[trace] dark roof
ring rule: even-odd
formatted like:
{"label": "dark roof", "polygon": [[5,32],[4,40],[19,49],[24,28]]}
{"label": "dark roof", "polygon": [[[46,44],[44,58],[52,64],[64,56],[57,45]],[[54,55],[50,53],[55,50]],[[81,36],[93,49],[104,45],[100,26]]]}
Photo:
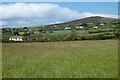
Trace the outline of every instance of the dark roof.
{"label": "dark roof", "polygon": [[12,36],[9,38],[23,38],[23,36]]}

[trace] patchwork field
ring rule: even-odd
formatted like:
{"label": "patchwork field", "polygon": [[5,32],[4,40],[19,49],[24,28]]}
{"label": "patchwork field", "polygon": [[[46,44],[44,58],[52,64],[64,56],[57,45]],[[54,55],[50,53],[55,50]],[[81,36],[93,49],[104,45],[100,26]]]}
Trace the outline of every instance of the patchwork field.
{"label": "patchwork field", "polygon": [[72,32],[69,30],[62,30],[60,31],[53,31],[53,33],[49,33],[53,35],[64,34],[68,34]]}
{"label": "patchwork field", "polygon": [[3,73],[2,72],[3,78],[114,78],[118,77],[118,44],[117,40],[97,40],[95,41],[80,41],[60,42],[41,42],[29,43],[3,43],[2,47],[3,53],[2,55],[3,63],[2,67]]}

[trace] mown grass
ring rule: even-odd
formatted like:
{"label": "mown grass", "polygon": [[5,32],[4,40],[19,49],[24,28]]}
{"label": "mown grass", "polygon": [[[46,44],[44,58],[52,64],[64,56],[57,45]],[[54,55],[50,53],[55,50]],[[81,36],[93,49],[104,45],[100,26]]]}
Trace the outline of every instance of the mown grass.
{"label": "mown grass", "polygon": [[49,42],[37,43],[39,42],[33,43],[3,43],[2,49],[3,51],[2,57],[3,59],[2,71],[3,70],[2,74],[4,78],[114,78],[118,77],[118,49],[118,44],[117,40],[100,40],[96,41],[80,41],[60,42]]}

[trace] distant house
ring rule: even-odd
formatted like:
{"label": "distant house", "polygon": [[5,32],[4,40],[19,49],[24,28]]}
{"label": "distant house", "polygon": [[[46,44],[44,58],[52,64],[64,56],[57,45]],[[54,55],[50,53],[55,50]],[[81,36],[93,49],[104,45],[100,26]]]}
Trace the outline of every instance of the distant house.
{"label": "distant house", "polygon": [[99,27],[97,26],[93,26],[94,29],[97,29]]}
{"label": "distant house", "polygon": [[82,29],[84,27],[82,26],[77,26],[76,29]]}
{"label": "distant house", "polygon": [[104,26],[104,23],[100,23],[100,26]]}
{"label": "distant house", "polygon": [[71,27],[66,27],[63,29],[67,30],[71,29]]}
{"label": "distant house", "polygon": [[12,30],[9,28],[2,28],[2,29],[3,34],[5,32],[10,32]]}
{"label": "distant house", "polygon": [[83,26],[79,26],[79,28],[83,28]]}
{"label": "distant house", "polygon": [[15,35],[16,36],[12,36],[8,39],[11,41],[23,41],[23,36],[19,36]]}

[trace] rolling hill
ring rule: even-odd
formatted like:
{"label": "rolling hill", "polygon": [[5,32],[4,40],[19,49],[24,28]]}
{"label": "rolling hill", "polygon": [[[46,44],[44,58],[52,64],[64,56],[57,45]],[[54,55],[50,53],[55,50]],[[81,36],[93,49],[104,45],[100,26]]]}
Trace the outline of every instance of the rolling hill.
{"label": "rolling hill", "polygon": [[57,24],[45,25],[48,26],[52,26],[61,27],[72,26],[73,27],[82,25],[86,25],[88,22],[88,24],[97,25],[101,23],[109,24],[109,25],[114,23],[117,24],[118,23],[116,18],[110,18],[97,16],[91,16],[93,17],[89,17],[75,20],[67,22]]}

